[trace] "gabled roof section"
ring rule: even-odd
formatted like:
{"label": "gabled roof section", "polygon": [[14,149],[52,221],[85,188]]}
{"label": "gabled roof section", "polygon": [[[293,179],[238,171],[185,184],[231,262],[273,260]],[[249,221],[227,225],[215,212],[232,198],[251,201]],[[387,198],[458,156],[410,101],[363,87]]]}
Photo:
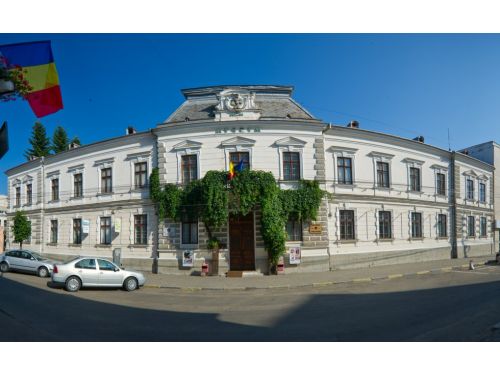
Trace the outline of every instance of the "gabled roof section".
{"label": "gabled roof section", "polygon": [[[316,118],[298,103],[292,99],[293,86],[263,85],[229,85],[227,86],[216,86],[187,89],[181,90],[185,98],[184,102],[164,121],[163,125],[176,124],[186,122],[204,122],[229,121],[238,119],[236,115],[240,116],[249,110],[260,113],[253,119],[262,120],[283,120],[292,121],[296,120],[320,122],[320,120]],[[232,92],[237,93],[246,101],[245,95],[248,95],[247,105],[232,117],[218,115],[228,109],[224,104],[226,99]]]}

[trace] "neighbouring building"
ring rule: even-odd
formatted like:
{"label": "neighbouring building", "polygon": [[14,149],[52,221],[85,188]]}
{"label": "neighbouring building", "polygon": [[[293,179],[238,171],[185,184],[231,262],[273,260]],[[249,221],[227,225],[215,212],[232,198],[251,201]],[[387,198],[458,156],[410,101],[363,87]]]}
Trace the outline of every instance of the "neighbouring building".
{"label": "neighbouring building", "polygon": [[[159,221],[149,195],[149,178],[152,168],[158,167],[161,183],[183,184],[203,177],[208,170],[228,170],[230,162],[243,164],[247,168],[272,172],[282,189],[293,189],[300,179],[317,180],[332,196],[323,200],[317,220],[312,223],[289,221],[286,226],[288,248],[300,249],[300,257],[291,264],[289,254],[285,256],[285,272],[315,271],[494,254],[493,233],[494,209],[494,165],[461,153],[451,152],[426,144],[421,136],[413,140],[361,129],[354,121],[347,126],[332,126],[315,117],[292,98],[293,88],[288,86],[248,85],[244,86],[216,86],[182,90],[185,100],[166,120],[149,131],[136,133],[72,149],[60,154],[34,160],[8,170],[9,218],[21,209],[26,212],[32,224],[31,248],[55,257],[67,257],[79,254],[97,254],[111,258],[115,249],[121,249],[121,263],[137,268],[167,273],[191,273],[206,262],[214,266],[212,252],[207,249],[207,235],[203,223],[187,219],[177,222],[168,219]],[[256,209],[245,217],[230,216],[228,223],[214,232],[224,245],[219,253],[217,265],[220,275],[229,270],[268,272],[267,255],[260,230],[260,211]],[[186,254],[194,260],[190,266],[185,265]],[[9,233],[10,246],[15,245]]]}
{"label": "neighbouring building", "polygon": [[8,197],[5,195],[0,195],[0,253],[2,253],[5,249],[7,245],[7,235],[6,233],[7,223]]}

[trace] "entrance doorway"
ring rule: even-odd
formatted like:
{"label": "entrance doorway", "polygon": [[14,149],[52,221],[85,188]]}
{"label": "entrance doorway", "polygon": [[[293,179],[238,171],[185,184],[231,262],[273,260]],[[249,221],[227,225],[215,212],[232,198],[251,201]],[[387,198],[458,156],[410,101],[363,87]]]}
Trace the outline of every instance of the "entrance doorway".
{"label": "entrance doorway", "polygon": [[229,235],[230,269],[232,271],[250,271],[255,270],[255,258],[254,235],[254,216],[253,212],[251,212],[245,216],[239,215],[230,215],[229,220]]}

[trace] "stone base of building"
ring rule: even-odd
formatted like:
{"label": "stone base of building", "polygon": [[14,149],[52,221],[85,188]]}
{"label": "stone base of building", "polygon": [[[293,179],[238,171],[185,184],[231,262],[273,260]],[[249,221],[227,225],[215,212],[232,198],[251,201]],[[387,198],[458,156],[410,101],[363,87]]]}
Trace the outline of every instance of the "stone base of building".
{"label": "stone base of building", "polygon": [[495,256],[496,252],[495,247],[493,243],[489,244],[471,245],[458,245],[458,258],[470,258],[480,256]]}

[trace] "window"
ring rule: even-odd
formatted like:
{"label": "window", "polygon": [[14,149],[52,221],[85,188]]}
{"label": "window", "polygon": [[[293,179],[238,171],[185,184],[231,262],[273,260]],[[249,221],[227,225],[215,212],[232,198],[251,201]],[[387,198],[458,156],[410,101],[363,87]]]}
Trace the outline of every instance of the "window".
{"label": "window", "polygon": [[392,237],[392,223],[391,212],[389,211],[379,211],[379,238],[382,239],[391,239]]}
{"label": "window", "polygon": [[147,244],[147,215],[135,215],[134,217],[135,239],[135,244]]}
{"label": "window", "polygon": [[480,236],[483,237],[487,237],[487,218],[485,217],[481,217],[480,220]]}
{"label": "window", "polygon": [[354,214],[354,210],[340,210],[340,240],[355,240]]}
{"label": "window", "polygon": [[283,152],[283,174],[284,180],[289,181],[296,181],[300,180],[300,156],[299,152]]}
{"label": "window", "polygon": [[438,214],[438,220],[437,225],[438,233],[438,237],[447,237],[447,215],[443,214]]}
{"label": "window", "polygon": [[242,162],[242,168],[245,169],[250,169],[249,158],[249,152],[232,152],[228,155],[230,156],[230,161],[232,161],[235,168],[239,165],[240,162]]}
{"label": "window", "polygon": [[471,179],[467,179],[466,184],[466,198],[469,200],[474,200],[474,181]]}
{"label": "window", "polygon": [[181,168],[182,172],[182,184],[186,184],[197,179],[198,174],[197,159],[197,155],[183,155],[182,158]]}
{"label": "window", "polygon": [[82,220],[80,219],[73,219],[73,244],[81,244],[82,242]]}
{"label": "window", "polygon": [[101,193],[105,194],[108,193],[112,193],[112,168],[106,168],[101,170]]}
{"label": "window", "polygon": [[302,222],[298,220],[288,220],[286,224],[287,240],[290,241],[302,241]]}
{"label": "window", "polygon": [[446,194],[446,179],[445,174],[439,173],[437,173],[436,176],[437,182],[436,180],[437,190],[437,195],[445,196]]}
{"label": "window", "polygon": [[16,189],[16,206],[20,206],[21,204],[21,188],[19,187],[14,188]]}
{"label": "window", "polygon": [[59,179],[57,178],[51,180],[51,181],[52,201],[56,201],[59,200]]}
{"label": "window", "polygon": [[27,184],[26,188],[27,196],[27,205],[32,205],[32,184]]}
{"label": "window", "polygon": [[83,175],[80,173],[74,175],[74,197],[77,198],[82,197],[83,195]]}
{"label": "window", "polygon": [[196,221],[192,221],[186,220],[182,222],[182,244],[198,244],[198,222]]}
{"label": "window", "polygon": [[423,237],[422,232],[422,213],[412,212],[411,215],[411,230],[412,238],[421,238]]}
{"label": "window", "polygon": [[420,169],[418,168],[410,167],[410,190],[413,191],[418,192],[421,190],[420,175]]}
{"label": "window", "polygon": [[135,163],[134,168],[134,174],[135,188],[137,189],[146,187],[147,183],[147,162],[138,162],[140,163]]}
{"label": "window", "polygon": [[468,225],[467,226],[468,228],[467,233],[468,237],[474,237],[475,235],[475,217],[473,216],[468,216],[468,220],[467,221]]}
{"label": "window", "polygon": [[107,245],[111,244],[111,217],[101,217],[100,220],[100,243],[103,244]]}
{"label": "window", "polygon": [[114,264],[106,260],[101,259],[97,259],[97,262],[99,266],[99,270],[104,271],[114,271],[116,267],[115,266]]}
{"label": "window", "polygon": [[51,224],[50,241],[51,243],[56,244],[58,241],[58,220],[51,220]]}
{"label": "window", "polygon": [[485,203],[486,201],[486,187],[485,183],[479,183],[479,200],[481,203]]}
{"label": "window", "polygon": [[377,162],[377,186],[379,187],[388,188],[390,187],[389,176],[389,164],[385,162]]}
{"label": "window", "polygon": [[339,184],[347,184],[352,185],[353,181],[352,172],[352,159],[350,158],[342,157],[338,157],[337,159],[338,181]]}
{"label": "window", "polygon": [[85,259],[83,259],[75,264],[75,268],[84,269],[91,269],[95,270],[96,268],[96,264],[95,259],[91,259],[87,258]]}

